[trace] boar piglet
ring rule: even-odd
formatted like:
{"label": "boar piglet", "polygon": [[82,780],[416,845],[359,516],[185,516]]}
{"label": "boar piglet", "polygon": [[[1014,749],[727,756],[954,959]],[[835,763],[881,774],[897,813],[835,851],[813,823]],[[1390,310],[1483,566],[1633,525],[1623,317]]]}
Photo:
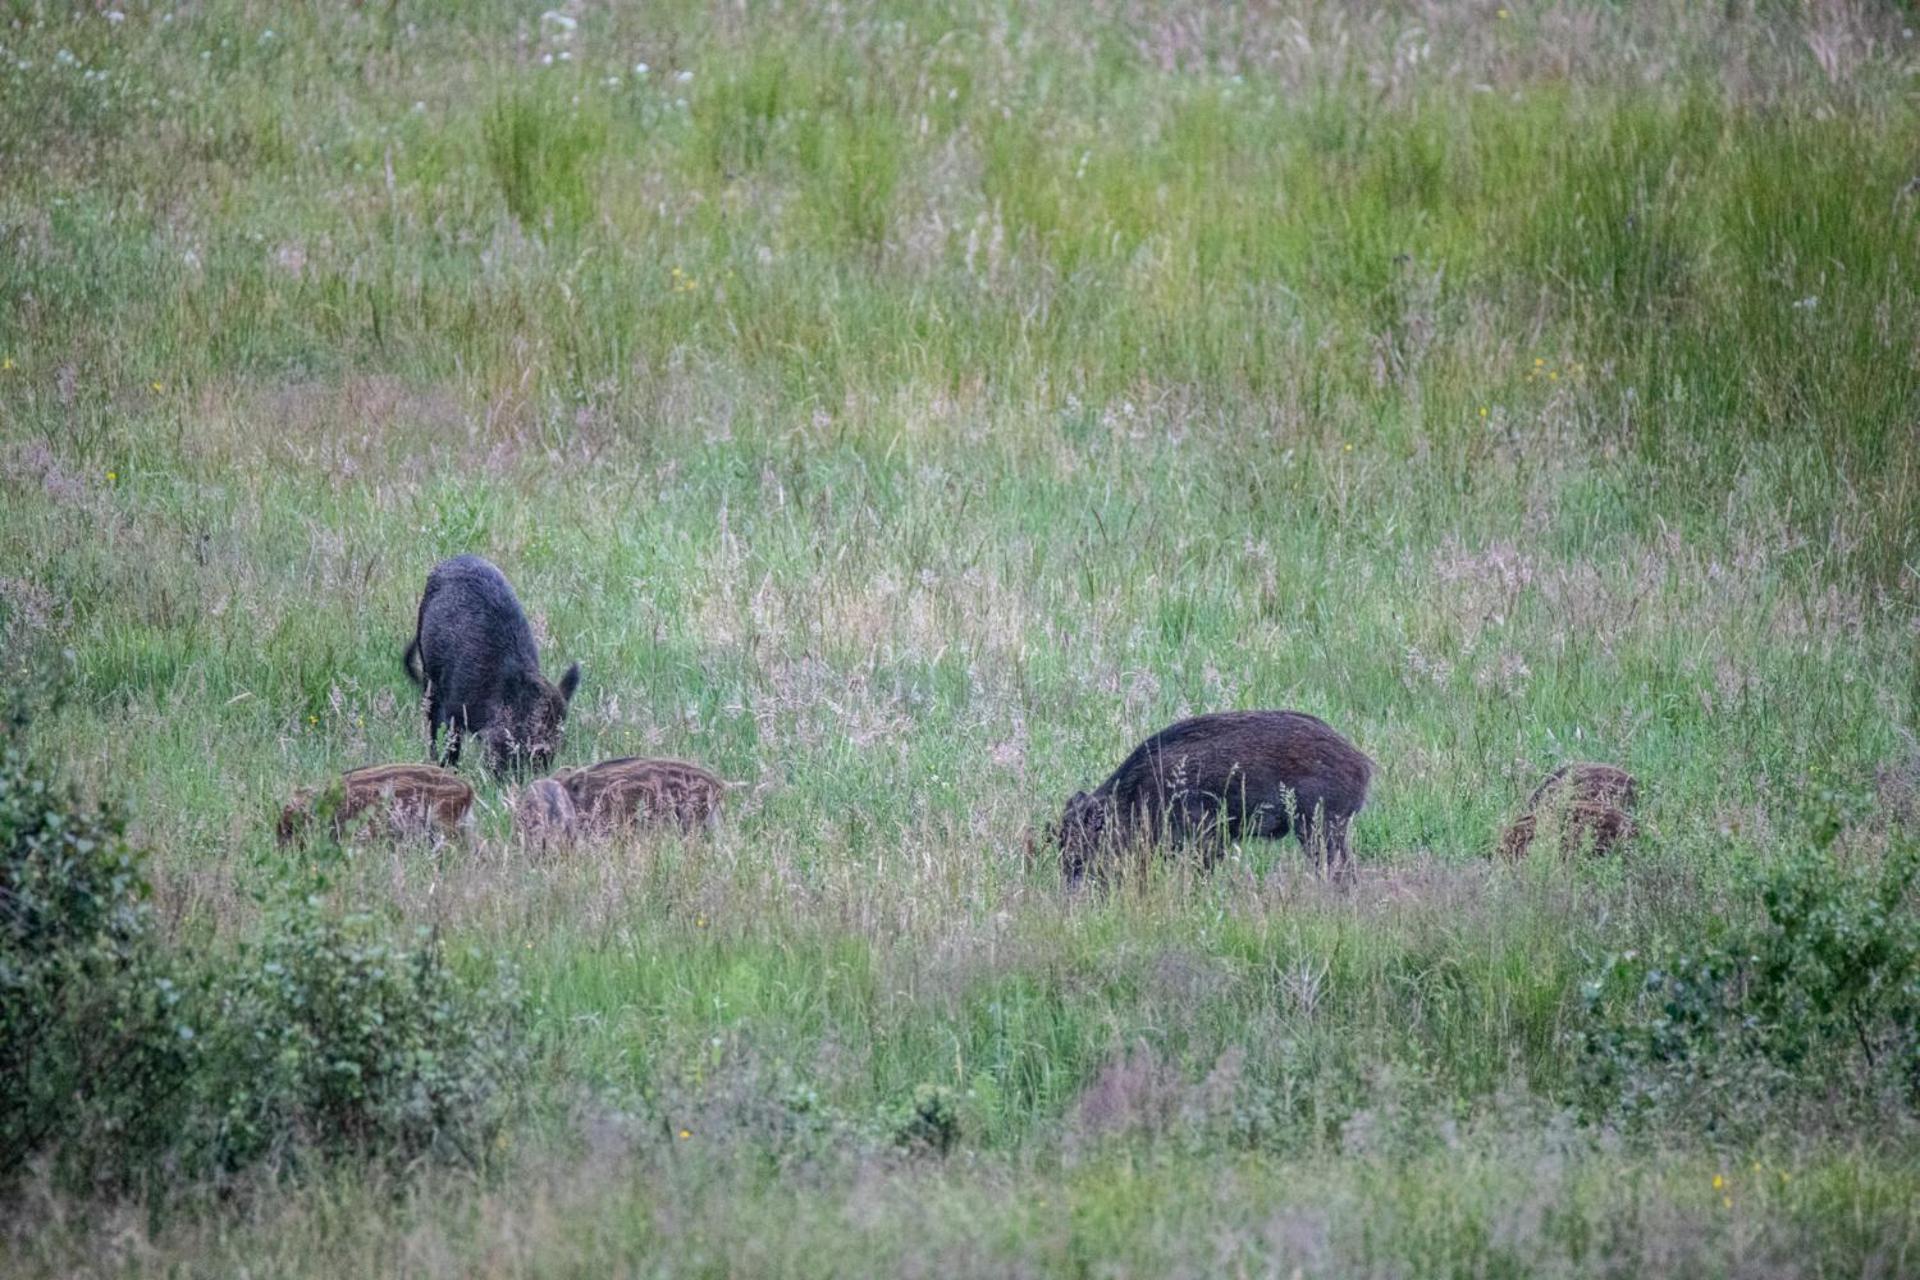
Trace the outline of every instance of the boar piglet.
{"label": "boar piglet", "polygon": [[1590,762],[1575,762],[1562,765],[1550,772],[1536,788],[1525,805],[1522,813],[1535,813],[1544,806],[1568,804],[1611,805],[1630,812],[1636,807],[1637,782],[1633,775],[1614,765]]}
{"label": "boar piglet", "polygon": [[530,848],[560,847],[569,844],[578,836],[579,823],[572,796],[563,783],[551,777],[534,781],[522,789],[514,804],[515,826],[523,842]]}
{"label": "boar piglet", "polygon": [[603,761],[583,769],[558,771],[553,777],[569,790],[583,825],[603,831],[636,824],[673,824],[687,830],[714,820],[726,783],[702,767],[680,760],[627,757]]}
{"label": "boar piglet", "polygon": [[1639,834],[1638,825],[1630,814],[1616,805],[1577,801],[1565,805],[1545,808],[1519,816],[1503,834],[1500,849],[1503,858],[1516,859],[1526,856],[1539,836],[1548,834],[1561,857],[1583,852],[1599,856],[1609,855]]}
{"label": "boar piglet", "polygon": [[1556,852],[1563,857],[1580,852],[1604,856],[1637,837],[1640,829],[1633,815],[1637,794],[1637,782],[1631,774],[1613,765],[1588,762],[1563,764],[1547,775],[1530,796],[1521,813],[1501,836],[1500,853],[1509,859],[1526,856],[1540,835],[1550,835]]}
{"label": "boar piglet", "polygon": [[357,819],[372,812],[382,820],[368,828],[374,833],[402,838],[417,837],[437,828],[451,835],[469,824],[474,796],[472,788],[455,772],[429,765],[389,764],[351,770],[342,775],[336,787],[300,789],[282,812],[278,827],[278,838],[283,845],[303,836],[318,812],[329,810],[334,838],[342,837]]}

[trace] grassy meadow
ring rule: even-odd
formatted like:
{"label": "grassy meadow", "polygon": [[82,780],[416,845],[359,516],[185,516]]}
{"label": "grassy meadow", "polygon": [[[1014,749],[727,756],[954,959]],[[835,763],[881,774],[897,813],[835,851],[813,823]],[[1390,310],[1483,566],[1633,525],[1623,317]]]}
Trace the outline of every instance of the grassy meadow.
{"label": "grassy meadow", "polygon": [[[1858,1075],[1804,1066],[1714,1103],[1596,1081],[1590,1029],[1632,1005],[1613,967],[1765,929],[1764,878],[1808,855],[1861,875],[1913,851],[1920,819],[1920,12],[1902,3],[1032,3],[276,4],[253,0],[82,5],[0,3],[0,639],[31,753],[129,813],[169,943],[211,955],[271,928],[262,888],[291,870],[272,825],[288,792],[355,765],[423,758],[422,716],[399,660],[430,565],[469,550],[498,562],[530,611],[549,672],[583,664],[563,761],[673,754],[738,782],[712,835],[645,835],[534,858],[511,837],[510,790],[482,777],[471,841],[347,850],[328,893],[399,931],[429,925],[470,969],[511,960],[529,1002],[530,1068],[510,1124],[478,1165],[307,1164],[165,1213],[28,1179],[0,1214],[0,1272],[25,1275],[1898,1276],[1920,1274],[1920,1087],[1889,1089],[1865,1031]],[[1124,891],[1070,902],[1034,833],[1146,735],[1183,714],[1283,706],[1322,715],[1380,763],[1347,886],[1316,879],[1294,844],[1248,843],[1204,879],[1174,865]],[[1544,771],[1570,758],[1618,762],[1640,777],[1642,838],[1613,860],[1493,859],[1501,829]],[[1899,948],[1920,937],[1912,888],[1877,917]],[[898,1140],[931,1098],[939,1143]]]}

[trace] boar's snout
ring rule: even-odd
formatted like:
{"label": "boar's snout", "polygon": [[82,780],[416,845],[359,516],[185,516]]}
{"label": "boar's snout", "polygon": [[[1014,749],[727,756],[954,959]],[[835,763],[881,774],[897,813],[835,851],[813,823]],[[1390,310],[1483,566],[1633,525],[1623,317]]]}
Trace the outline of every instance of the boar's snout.
{"label": "boar's snout", "polygon": [[565,723],[569,700],[579,681],[578,663],[570,667],[558,685],[536,677],[502,722],[482,731],[490,765],[495,771],[523,774],[529,770],[545,774],[565,742]]}
{"label": "boar's snout", "polygon": [[1070,887],[1078,885],[1084,877],[1089,863],[1096,851],[1105,832],[1106,806],[1086,791],[1075,792],[1067,802],[1057,833],[1063,877]]}

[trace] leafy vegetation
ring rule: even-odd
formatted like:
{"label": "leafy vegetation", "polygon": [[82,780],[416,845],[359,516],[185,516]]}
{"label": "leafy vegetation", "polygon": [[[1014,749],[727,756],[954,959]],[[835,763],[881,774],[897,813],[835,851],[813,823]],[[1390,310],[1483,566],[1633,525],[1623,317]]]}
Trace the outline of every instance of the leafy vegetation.
{"label": "leafy vegetation", "polygon": [[1913,1112],[1920,1099],[1920,862],[1911,843],[1870,861],[1836,860],[1831,851],[1830,806],[1816,803],[1815,845],[1760,873],[1761,918],[1738,922],[1727,936],[1667,942],[1653,954],[1621,956],[1605,980],[1590,984],[1588,1047],[1601,1086],[1626,1116],[1651,1115],[1661,1127],[1700,1126],[1710,1129],[1775,1124],[1798,1102],[1803,1126],[1820,1121],[1844,1129],[1871,1125],[1878,1116]]}
{"label": "leafy vegetation", "polygon": [[194,959],[172,953],[156,929],[142,858],[126,841],[123,823],[50,782],[10,743],[0,773],[0,1051],[0,1176],[15,1192],[38,1164],[63,1188],[91,1194],[166,1196],[265,1168],[283,1170],[310,1156],[348,1155],[403,1164],[432,1155],[481,1167],[523,1061],[514,1034],[521,1010],[510,986],[477,987],[454,978],[434,937],[398,946],[366,915],[342,915],[311,880],[276,900],[261,940],[230,956]]}
{"label": "leafy vegetation", "polygon": [[0,1179],[14,1185],[30,1160],[51,1153],[68,1184],[121,1189],[168,1140],[194,1054],[192,1022],[179,1007],[182,993],[154,946],[149,892],[141,859],[127,842],[119,818],[87,807],[31,766],[11,737],[0,760]]}

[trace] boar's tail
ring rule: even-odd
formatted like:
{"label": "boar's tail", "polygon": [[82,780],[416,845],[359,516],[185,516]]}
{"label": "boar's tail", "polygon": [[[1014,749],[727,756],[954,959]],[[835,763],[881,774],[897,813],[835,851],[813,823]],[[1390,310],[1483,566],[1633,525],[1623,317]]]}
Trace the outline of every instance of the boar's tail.
{"label": "boar's tail", "polygon": [[418,686],[424,688],[426,681],[421,661],[419,640],[417,636],[407,647],[403,655],[403,667],[409,679]]}

